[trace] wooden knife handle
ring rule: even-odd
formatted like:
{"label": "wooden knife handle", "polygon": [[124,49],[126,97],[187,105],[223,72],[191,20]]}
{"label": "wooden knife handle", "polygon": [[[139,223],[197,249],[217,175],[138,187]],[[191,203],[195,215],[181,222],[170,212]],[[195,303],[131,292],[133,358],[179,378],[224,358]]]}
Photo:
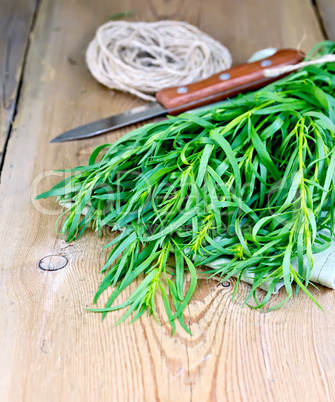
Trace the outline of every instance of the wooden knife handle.
{"label": "wooden knife handle", "polygon": [[270,57],[254,62],[238,65],[198,82],[183,86],[166,88],[156,93],[156,97],[157,101],[174,115],[178,113],[225,99],[229,97],[233,97],[242,92],[254,90],[274,81],[281,77],[265,77],[263,73],[264,68],[279,67],[298,63],[304,59],[304,53],[291,49],[283,49],[278,51]]}

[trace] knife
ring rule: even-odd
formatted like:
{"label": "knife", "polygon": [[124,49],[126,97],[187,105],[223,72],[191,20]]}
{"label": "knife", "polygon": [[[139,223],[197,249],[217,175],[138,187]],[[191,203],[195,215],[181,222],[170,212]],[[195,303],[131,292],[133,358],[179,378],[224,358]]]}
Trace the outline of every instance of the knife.
{"label": "knife", "polygon": [[177,115],[180,113],[217,102],[235,96],[240,93],[257,89],[270,83],[284,76],[272,77],[265,77],[263,73],[264,69],[274,67],[280,67],[298,63],[304,58],[304,54],[299,51],[291,49],[282,49],[275,52],[272,56],[256,61],[238,65],[223,71],[203,80],[188,85],[166,88],[159,91],[155,95],[157,102],[153,102],[130,110],[123,113],[117,114],[67,131],[53,139],[51,142],[60,142],[88,138],[135,123],[160,116],[169,115]]}

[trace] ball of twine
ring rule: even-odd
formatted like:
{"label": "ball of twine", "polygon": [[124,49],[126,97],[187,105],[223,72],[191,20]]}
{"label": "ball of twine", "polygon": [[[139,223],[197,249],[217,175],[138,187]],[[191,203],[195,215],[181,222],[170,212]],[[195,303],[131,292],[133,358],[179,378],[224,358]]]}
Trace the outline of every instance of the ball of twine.
{"label": "ball of twine", "polygon": [[103,25],[98,29],[95,37],[88,47],[86,54],[86,62],[93,76],[101,83],[110,88],[129,92],[141,98],[151,101],[155,99],[152,95],[161,89],[173,86],[185,85],[208,77],[220,71],[230,68],[232,62],[230,53],[227,48],[197,28],[185,22],[171,21],[163,21],[151,23],[141,22],[111,21]]}

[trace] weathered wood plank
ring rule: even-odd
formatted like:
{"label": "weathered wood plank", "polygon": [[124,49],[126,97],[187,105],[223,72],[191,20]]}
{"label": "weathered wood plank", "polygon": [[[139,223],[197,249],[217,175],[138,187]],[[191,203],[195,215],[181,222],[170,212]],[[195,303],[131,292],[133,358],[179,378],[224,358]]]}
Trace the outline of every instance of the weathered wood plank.
{"label": "weathered wood plank", "polygon": [[[142,102],[130,96],[107,90],[91,78],[84,64],[84,50],[96,28],[115,12],[135,10],[137,20],[155,20],[161,18],[183,19],[198,26],[231,48],[236,63],[245,60],[253,51],[266,46],[294,47],[299,43],[304,31],[309,31],[303,46],[306,50],[323,38],[309,0],[282,1],[266,0],[232,2],[228,0],[181,0],[141,2],[118,0],[108,4],[103,1],[59,0],[42,0],[41,6],[27,62],[20,103],[3,170],[0,192],[0,244],[4,245],[0,258],[0,394],[3,401],[112,401],[249,400],[329,400],[335,389],[335,350],[331,347],[335,333],[335,292],[323,289],[319,292],[310,289],[324,307],[324,314],[306,297],[301,294],[280,310],[266,314],[241,306],[249,289],[248,285],[240,285],[235,301],[231,304],[233,281],[227,289],[217,285],[215,281],[200,280],[198,289],[188,310],[188,321],[195,336],[191,337],[180,330],[173,339],[167,326],[160,327],[151,317],[144,317],[132,325],[112,326],[122,315],[118,312],[110,315],[102,325],[98,315],[86,312],[101,279],[99,273],[106,256],[100,249],[109,236],[106,232],[101,240],[89,232],[76,243],[68,245],[56,237],[54,204],[50,199],[38,204],[31,201],[36,192],[45,190],[60,177],[50,178],[50,170],[86,163],[88,155],[95,146],[107,141],[114,141],[127,130],[85,141],[51,145],[48,141],[65,129],[135,106]],[[38,269],[38,262],[47,255],[63,255],[69,262],[64,269],[52,272]],[[271,303],[276,303],[284,297],[281,292]]]}
{"label": "weathered wood plank", "polygon": [[332,41],[335,41],[335,23],[334,25],[335,17],[335,1],[333,0],[315,0],[318,11],[325,31],[328,39]]}
{"label": "weathered wood plank", "polygon": [[29,39],[29,35],[32,23],[38,2],[38,0],[2,0],[0,4],[0,79],[1,83],[0,88],[0,167],[2,164],[3,154],[14,113],[16,104],[18,90],[22,72],[24,58]]}

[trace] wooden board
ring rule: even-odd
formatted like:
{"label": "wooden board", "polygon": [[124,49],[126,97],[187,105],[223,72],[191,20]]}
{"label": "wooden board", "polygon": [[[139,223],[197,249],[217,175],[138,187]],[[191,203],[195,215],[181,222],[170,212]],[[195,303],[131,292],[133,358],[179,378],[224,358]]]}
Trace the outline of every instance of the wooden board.
{"label": "wooden board", "polygon": [[333,0],[316,0],[316,6],[325,32],[328,40],[335,41],[335,26],[334,22],[335,16],[335,1]]}
{"label": "wooden board", "polygon": [[[319,400],[330,400],[335,391],[335,350],[332,345],[335,334],[335,292],[321,288],[320,292],[310,289],[324,307],[324,314],[302,293],[279,310],[266,314],[241,306],[249,289],[248,285],[241,285],[232,305],[231,300],[234,281],[227,287],[218,286],[215,281],[200,280],[196,293],[187,311],[186,319],[195,336],[191,337],[178,328],[177,336],[172,338],[168,326],[160,326],[150,317],[145,317],[131,325],[113,326],[122,313],[110,314],[102,325],[99,315],[86,312],[101,279],[99,272],[106,256],[100,249],[111,236],[106,232],[101,240],[93,233],[87,233],[75,244],[67,244],[55,235],[57,208],[51,199],[37,204],[33,199],[36,193],[47,189],[60,178],[60,174],[51,175],[51,169],[84,164],[93,147],[121,136],[126,130],[84,141],[61,144],[49,144],[50,139],[66,129],[143,103],[129,95],[107,90],[93,80],[85,67],[84,51],[96,28],[118,11],[135,11],[135,19],[151,21],[166,18],[185,20],[196,25],[231,48],[235,63],[243,62],[257,49],[265,47],[295,47],[308,32],[302,47],[307,50],[323,38],[310,0],[263,0],[232,2],[228,0],[181,0],[140,2],[116,0],[112,2],[72,0],[42,0],[26,65],[21,98],[6,156],[0,188],[0,243],[3,251],[0,255],[0,393],[2,401],[160,401]],[[54,272],[40,270],[39,263],[58,268],[63,260],[69,260],[64,268]],[[280,292],[271,303],[281,301],[284,295]],[[61,256],[50,261],[49,255]]]}
{"label": "wooden board", "polygon": [[38,0],[2,0],[0,3],[0,76],[1,83],[0,88],[0,168],[2,164],[3,155],[5,148],[15,110],[25,54],[28,45],[29,35],[37,5]]}

